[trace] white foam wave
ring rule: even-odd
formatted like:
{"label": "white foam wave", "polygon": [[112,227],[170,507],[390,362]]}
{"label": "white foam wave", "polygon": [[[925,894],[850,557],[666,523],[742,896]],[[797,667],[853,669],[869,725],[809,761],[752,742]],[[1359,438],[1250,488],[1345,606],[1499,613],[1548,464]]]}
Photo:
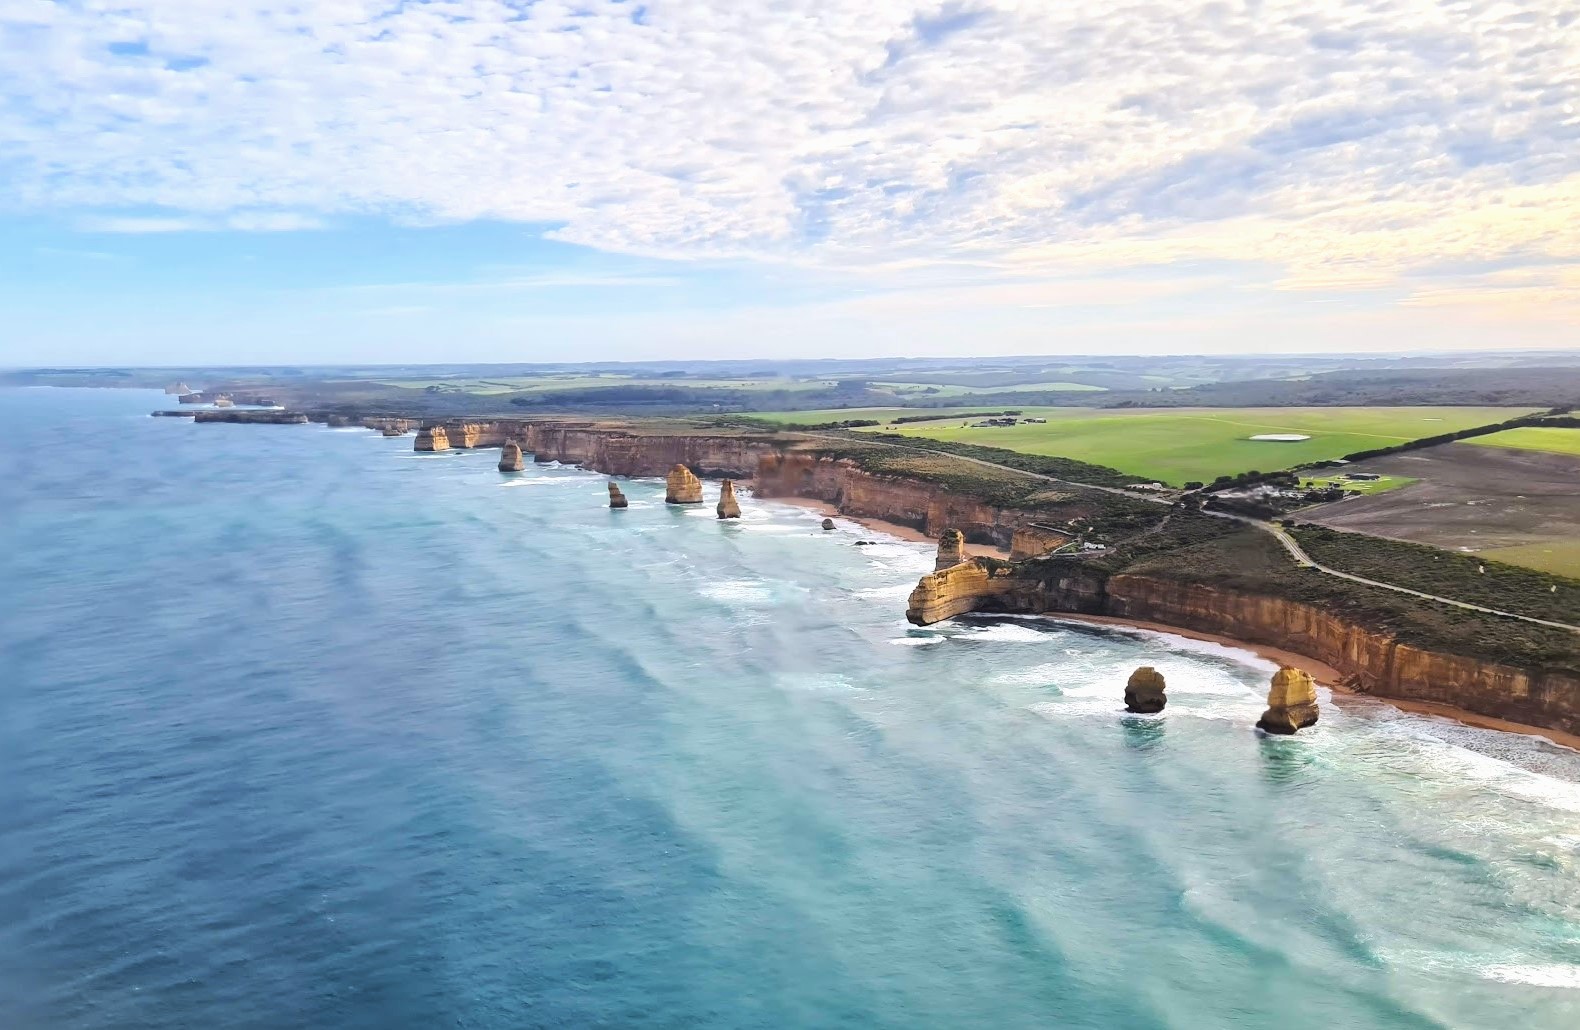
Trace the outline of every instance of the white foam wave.
{"label": "white foam wave", "polygon": [[914,584],[908,583],[903,583],[890,586],[868,588],[855,591],[854,595],[865,599],[880,600],[906,599],[914,589]]}
{"label": "white foam wave", "polygon": [[1483,978],[1503,983],[1520,984],[1543,987],[1571,989],[1580,989],[1580,965],[1556,964],[1497,964],[1481,968],[1477,971]]}
{"label": "white foam wave", "polygon": [[887,641],[891,644],[901,646],[924,646],[942,643],[946,638],[940,635],[936,636],[912,636],[893,638]]}
{"label": "white foam wave", "polygon": [[976,642],[1014,643],[1050,643],[1053,639],[1050,634],[1026,626],[1007,623],[986,626],[965,628],[950,634],[952,639]]}

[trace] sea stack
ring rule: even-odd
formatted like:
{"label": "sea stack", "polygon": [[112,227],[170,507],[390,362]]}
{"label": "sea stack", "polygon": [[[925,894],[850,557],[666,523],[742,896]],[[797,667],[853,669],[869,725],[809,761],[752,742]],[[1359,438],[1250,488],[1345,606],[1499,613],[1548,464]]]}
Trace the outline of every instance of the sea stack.
{"label": "sea stack", "polygon": [[945,529],[940,535],[935,567],[935,572],[961,564],[966,560],[963,535],[958,529]]}
{"label": "sea stack", "polygon": [[701,481],[684,464],[675,464],[667,476],[666,504],[699,504],[703,502]]}
{"label": "sea stack", "polygon": [[628,507],[628,502],[619,487],[615,482],[611,481],[607,483],[609,496],[609,507],[612,509],[623,509]]}
{"label": "sea stack", "polygon": [[835,530],[836,526],[832,518],[825,517],[822,521],[821,525],[823,530],[828,531]]}
{"label": "sea stack", "polygon": [[1129,677],[1124,694],[1126,711],[1133,713],[1149,714],[1162,711],[1166,707],[1165,678],[1154,667],[1140,667]]}
{"label": "sea stack", "polygon": [[521,447],[516,442],[508,442],[503,445],[500,459],[498,465],[498,470],[502,472],[518,472],[524,469],[523,453]]}
{"label": "sea stack", "polygon": [[741,511],[736,497],[732,480],[726,478],[722,484],[720,498],[716,508],[717,517],[721,520],[728,519],[740,519]]}
{"label": "sea stack", "polygon": [[405,435],[405,429],[390,426],[386,426],[381,429],[382,436],[388,438],[397,438]]}
{"label": "sea stack", "polygon": [[414,451],[444,451],[450,449],[450,445],[447,432],[443,426],[421,427],[417,433],[414,443]]}
{"label": "sea stack", "polygon": [[1289,735],[1318,721],[1318,711],[1314,682],[1308,673],[1285,665],[1273,676],[1268,696],[1268,708],[1257,723],[1257,727],[1270,734]]}

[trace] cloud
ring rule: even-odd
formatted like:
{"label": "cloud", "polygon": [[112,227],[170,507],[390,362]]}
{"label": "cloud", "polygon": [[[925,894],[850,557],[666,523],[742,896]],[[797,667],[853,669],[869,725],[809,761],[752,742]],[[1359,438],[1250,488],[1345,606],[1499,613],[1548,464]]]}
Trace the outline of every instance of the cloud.
{"label": "cloud", "polygon": [[[0,122],[2,194],[20,209],[100,212],[83,223],[108,232],[311,228],[333,217],[375,214],[416,222],[497,219],[540,224],[551,237],[612,252],[691,259],[753,257],[850,268],[952,262],[1010,266],[1025,273],[1118,268],[1195,260],[1256,262],[1279,270],[1285,290],[1383,284],[1445,258],[1539,260],[1580,258],[1580,22],[1560,4],[1475,0],[1440,6],[1412,0],[1274,0],[1252,5],[1200,0],[994,0],[968,4],[905,0],[789,0],[774,7],[689,0],[536,0],[330,0],[287,6],[184,0],[17,0],[0,13]],[[138,208],[178,213],[156,219],[115,214]]]}
{"label": "cloud", "polygon": [[323,218],[296,212],[252,212],[242,211],[217,216],[181,215],[172,216],[116,215],[91,215],[78,219],[77,226],[83,232],[121,234],[155,234],[222,231],[279,232],[321,229],[327,224]]}

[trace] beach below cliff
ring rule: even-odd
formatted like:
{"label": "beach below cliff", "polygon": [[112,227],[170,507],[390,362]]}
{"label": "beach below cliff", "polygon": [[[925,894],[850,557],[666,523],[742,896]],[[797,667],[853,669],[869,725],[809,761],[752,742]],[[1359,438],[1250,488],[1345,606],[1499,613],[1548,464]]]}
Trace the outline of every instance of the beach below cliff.
{"label": "beach below cliff", "polygon": [[1331,665],[1289,650],[1268,645],[1251,643],[1223,635],[1197,631],[1160,623],[1113,616],[1061,613],[1050,613],[1043,617],[1054,621],[1094,624],[1210,643],[1253,654],[1270,661],[1305,671],[1320,685],[1332,690],[1335,704],[1343,705],[1346,699],[1365,699],[1369,702],[1387,705],[1405,712],[1448,719],[1468,726],[1534,737],[1556,745],[1580,752],[1580,736],[1559,730],[1537,727],[1483,715],[1445,704],[1383,697],[1354,690],[1344,685],[1342,675]]}
{"label": "beach below cliff", "polygon": [[[936,545],[937,541],[913,527],[870,517],[859,517],[841,513],[837,507],[831,503],[814,498],[791,496],[775,496],[766,500],[807,509],[822,517],[844,520],[904,541]],[[991,557],[1008,560],[1010,552],[1007,548],[974,543],[966,543],[967,556]]]}

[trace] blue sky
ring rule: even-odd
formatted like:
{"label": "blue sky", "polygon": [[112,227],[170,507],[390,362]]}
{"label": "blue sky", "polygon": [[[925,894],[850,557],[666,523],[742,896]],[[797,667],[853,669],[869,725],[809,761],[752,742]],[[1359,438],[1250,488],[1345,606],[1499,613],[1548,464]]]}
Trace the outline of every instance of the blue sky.
{"label": "blue sky", "polygon": [[784,3],[326,0],[312,4],[12,0],[0,15],[0,295],[0,364],[639,359],[724,356],[1366,350],[1575,346],[1580,298],[1580,22],[1560,4],[1380,0],[1304,3],[788,0]]}

